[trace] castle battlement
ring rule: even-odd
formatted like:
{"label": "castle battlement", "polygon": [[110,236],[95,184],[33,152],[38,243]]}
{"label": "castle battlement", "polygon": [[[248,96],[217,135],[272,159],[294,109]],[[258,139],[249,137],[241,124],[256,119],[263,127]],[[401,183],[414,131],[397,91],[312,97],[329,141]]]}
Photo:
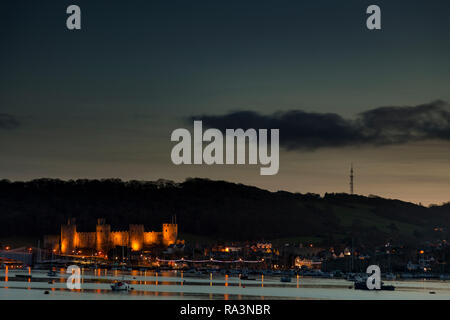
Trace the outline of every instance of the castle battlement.
{"label": "castle battlement", "polygon": [[49,235],[44,237],[44,247],[59,251],[63,254],[70,254],[79,249],[92,249],[101,252],[105,252],[117,246],[125,246],[131,248],[132,251],[142,251],[145,247],[158,246],[168,246],[177,242],[178,232],[178,225],[175,223],[166,223],[162,225],[162,232],[155,231],[145,232],[144,226],[140,224],[130,224],[128,230],[120,231],[111,230],[111,226],[106,223],[105,219],[97,219],[96,232],[77,232],[76,224],[74,219],[70,219],[67,224],[61,226],[61,232],[60,236],[51,236]]}

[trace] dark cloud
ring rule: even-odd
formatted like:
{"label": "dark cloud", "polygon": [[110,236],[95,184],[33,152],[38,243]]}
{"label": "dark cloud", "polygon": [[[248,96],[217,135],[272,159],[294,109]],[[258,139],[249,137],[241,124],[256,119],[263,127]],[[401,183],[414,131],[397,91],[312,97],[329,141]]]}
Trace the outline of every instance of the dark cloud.
{"label": "dark cloud", "polygon": [[0,129],[13,129],[19,126],[20,124],[18,120],[13,116],[8,114],[0,113]]}
{"label": "dark cloud", "polygon": [[335,113],[314,113],[295,110],[284,112],[277,112],[271,115],[264,115],[250,111],[240,111],[218,116],[203,115],[199,116],[193,116],[190,120],[202,120],[204,126],[223,130],[227,128],[241,128],[245,129],[252,128],[280,128],[280,145],[290,150],[299,149],[315,149],[325,147],[334,147],[368,145],[381,145],[402,144],[414,141],[428,140],[433,139],[450,140],[450,118],[449,105],[442,101],[435,101],[430,103],[416,106],[405,106],[401,107],[395,106],[375,108],[358,114],[355,119],[346,119]]}

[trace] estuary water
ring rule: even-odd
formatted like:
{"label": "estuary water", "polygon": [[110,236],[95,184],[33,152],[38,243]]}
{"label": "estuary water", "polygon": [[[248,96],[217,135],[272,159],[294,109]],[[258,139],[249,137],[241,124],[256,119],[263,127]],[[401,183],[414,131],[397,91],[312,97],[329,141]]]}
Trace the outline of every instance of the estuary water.
{"label": "estuary water", "polygon": [[[234,300],[257,299],[267,300],[280,299],[336,299],[367,300],[432,299],[450,299],[450,281],[431,280],[385,281],[385,284],[391,284],[397,287],[395,291],[362,291],[353,289],[353,283],[343,279],[330,279],[299,277],[293,277],[291,283],[281,283],[279,277],[263,276],[256,276],[251,280],[240,280],[238,275],[228,276],[220,274],[193,275],[184,273],[180,271],[165,271],[157,273],[153,271],[124,271],[100,269],[82,269],[80,290],[69,290],[66,285],[67,278],[71,275],[65,273],[65,269],[59,269],[55,277],[49,277],[46,270],[20,270],[0,271],[0,300],[24,299],[31,300],[63,300],[144,299],[209,299]],[[115,292],[111,290],[111,284],[117,281],[127,281],[133,290],[127,292]],[[31,274],[31,278],[26,277]]]}

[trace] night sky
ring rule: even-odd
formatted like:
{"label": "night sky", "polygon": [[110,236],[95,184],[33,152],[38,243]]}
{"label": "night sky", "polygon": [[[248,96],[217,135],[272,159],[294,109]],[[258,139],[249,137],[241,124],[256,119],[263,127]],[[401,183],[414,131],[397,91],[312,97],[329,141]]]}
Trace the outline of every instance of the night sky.
{"label": "night sky", "polygon": [[[25,180],[44,177],[65,179],[84,178],[113,178],[147,180],[167,179],[182,181],[188,177],[202,177],[244,183],[272,190],[285,190],[304,193],[348,192],[349,171],[352,161],[355,169],[355,193],[367,195],[372,194],[426,204],[450,201],[450,2],[442,0],[418,1],[364,1],[360,0],[274,1],[233,0],[221,1],[135,1],[28,1],[8,0],[3,2],[0,14],[0,179]],[[192,119],[203,119],[206,125],[226,128],[231,122],[247,127],[250,115],[252,123],[280,126],[280,172],[274,176],[259,176],[259,166],[175,166],[170,159],[171,148],[170,134],[176,128],[192,126]],[[66,27],[66,7],[71,4],[80,5],[82,13],[82,30],[70,32]],[[366,28],[366,7],[371,4],[380,5],[382,12],[382,30],[370,31]]]}

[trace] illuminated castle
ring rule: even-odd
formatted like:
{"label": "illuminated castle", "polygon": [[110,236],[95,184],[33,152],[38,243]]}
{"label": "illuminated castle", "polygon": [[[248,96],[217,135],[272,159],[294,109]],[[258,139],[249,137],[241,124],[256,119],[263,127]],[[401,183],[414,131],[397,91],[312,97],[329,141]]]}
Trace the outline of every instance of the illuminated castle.
{"label": "illuminated castle", "polygon": [[129,225],[129,231],[111,231],[111,226],[105,223],[105,219],[98,219],[95,232],[77,232],[75,220],[70,218],[67,224],[61,226],[61,236],[53,236],[49,235],[44,237],[44,246],[60,252],[62,254],[70,254],[78,249],[91,249],[101,252],[105,252],[117,246],[123,246],[131,248],[133,252],[142,250],[146,247],[155,246],[167,246],[177,243],[178,227],[176,223],[172,223],[162,224],[162,232],[144,232],[144,225]]}

